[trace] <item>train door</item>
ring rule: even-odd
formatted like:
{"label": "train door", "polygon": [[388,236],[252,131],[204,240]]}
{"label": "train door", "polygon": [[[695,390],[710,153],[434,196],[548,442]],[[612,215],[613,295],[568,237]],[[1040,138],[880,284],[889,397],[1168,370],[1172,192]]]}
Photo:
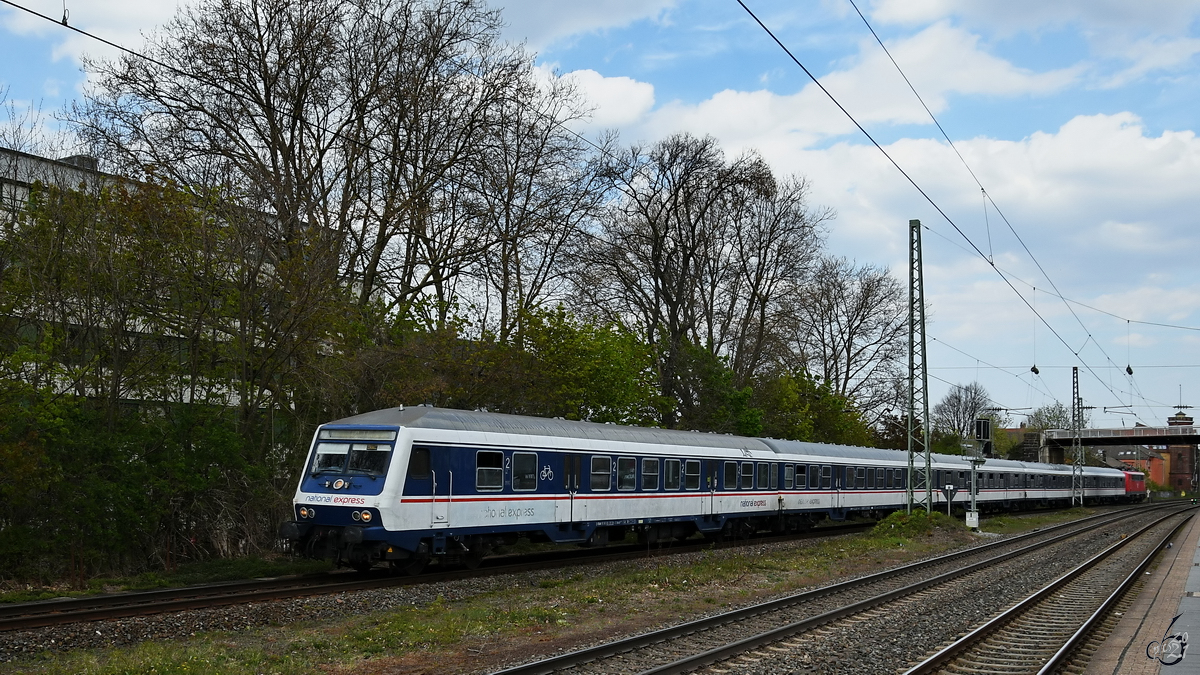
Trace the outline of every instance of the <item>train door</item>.
{"label": "train door", "polygon": [[841,507],[841,501],[839,496],[839,492],[842,482],[843,467],[824,465],[821,468],[821,488],[829,493],[830,508],[837,509]]}
{"label": "train door", "polygon": [[[570,523],[584,520],[581,505],[576,504],[576,496],[581,487],[582,467],[582,457],[575,454],[566,454],[564,458],[563,482],[565,494],[565,498],[560,498],[556,504],[556,514],[558,522]],[[581,509],[577,517],[576,508]]]}
{"label": "train door", "polygon": [[704,503],[701,516],[711,516],[716,512],[715,501],[715,497],[717,485],[717,480],[718,462],[715,460],[707,460],[705,463],[706,476],[705,477],[708,493],[707,497],[702,500]]}
{"label": "train door", "polygon": [[442,528],[450,526],[450,510],[452,502],[453,478],[453,471],[446,469],[441,471],[431,470],[432,480],[431,527]]}

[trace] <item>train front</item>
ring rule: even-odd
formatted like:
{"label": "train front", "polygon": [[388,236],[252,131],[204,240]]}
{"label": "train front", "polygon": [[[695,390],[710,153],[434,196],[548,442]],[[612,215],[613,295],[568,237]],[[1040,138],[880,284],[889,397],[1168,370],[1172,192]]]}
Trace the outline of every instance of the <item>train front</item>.
{"label": "train front", "polygon": [[307,557],[332,560],[339,564],[362,570],[370,568],[374,562],[386,558],[387,534],[383,525],[384,515],[381,510],[393,489],[387,489],[389,472],[397,446],[398,427],[329,424],[320,427],[315,435],[293,502],[295,520],[286,522],[281,527],[280,536],[292,542],[294,550]]}

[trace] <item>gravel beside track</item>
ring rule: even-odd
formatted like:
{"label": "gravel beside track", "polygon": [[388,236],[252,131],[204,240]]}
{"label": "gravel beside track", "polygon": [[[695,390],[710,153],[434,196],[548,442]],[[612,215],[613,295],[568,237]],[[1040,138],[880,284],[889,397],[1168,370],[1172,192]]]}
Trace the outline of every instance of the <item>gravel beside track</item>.
{"label": "gravel beside track", "polygon": [[[1055,655],[1066,655],[1065,645],[1117,590],[1157,550],[1182,522],[1180,518],[1170,518],[1136,537],[1116,544],[1088,567],[1072,573],[1070,577],[1046,587],[970,636],[956,642],[952,648],[909,672],[971,675],[975,673],[1014,674],[1036,672],[1049,665]],[[1086,665],[1086,658],[1080,655],[1076,665]],[[951,653],[958,654],[951,661],[942,660]],[[1055,671],[1068,659],[1055,662]]]}
{"label": "gravel beside track", "polygon": [[[507,675],[528,675],[547,672],[595,675],[611,673],[643,672],[718,647],[854,604],[942,574],[958,572],[966,566],[1027,547],[1038,548],[1038,543],[1063,534],[1066,530],[1038,533],[1019,541],[1002,542],[986,551],[973,551],[950,560],[939,560],[916,569],[903,569],[894,575],[852,583],[820,593],[806,593],[790,597],[786,603],[763,603],[747,614],[721,613],[722,623],[685,624],[659,634],[648,634],[631,643],[616,643],[606,646],[603,651],[587,653],[576,652],[552,662],[537,662],[503,671]],[[1067,556],[1066,549],[1095,549],[1099,542],[1116,536],[1108,526],[1027,554],[1023,558],[1040,558],[1043,551],[1052,551],[1056,558]],[[1129,514],[1116,525],[1123,533],[1136,529],[1128,521],[1144,521],[1147,516]]]}
{"label": "gravel beside track", "polygon": [[[556,579],[565,574],[603,574],[611,570],[633,567],[651,569],[666,562],[681,564],[713,555],[712,550],[673,555],[579,564],[571,567],[487,576],[476,576],[450,581],[410,585],[309,597],[242,604],[22,630],[0,632],[0,663],[45,652],[64,652],[77,649],[122,646],[150,640],[187,638],[204,631],[239,631],[298,622],[326,622],[334,618],[402,607],[422,607],[440,599],[453,601],[517,586],[535,586],[545,579]],[[814,546],[843,535],[757,544],[742,548],[721,549],[733,553],[745,551],[769,552]]]}
{"label": "gravel beside track", "polygon": [[[736,673],[740,675],[830,673],[897,673],[922,660],[926,655],[955,640],[1078,565],[1127,534],[1137,530],[1153,518],[1145,514],[1047,547],[1042,553],[1016,558],[831,624],[695,672],[702,673]],[[1160,533],[1176,525],[1183,516],[1177,516],[1155,529]]]}
{"label": "gravel beside track", "polygon": [[[508,588],[538,585],[542,580],[561,578],[563,570],[541,570],[512,574],[471,578],[442,582],[213,608],[0,633],[0,663],[46,652],[63,652],[76,649],[121,646],[148,640],[185,639],[204,631],[240,631],[299,622],[326,622],[334,618],[410,606],[424,606],[439,599],[453,601]],[[662,557],[583,564],[570,568],[569,574],[599,575],[618,569],[652,569],[663,563]],[[762,553],[816,546],[815,539],[754,545],[748,549]],[[707,551],[670,556],[671,563],[686,564],[691,559],[699,560],[713,554]],[[851,666],[845,671],[868,672]],[[611,633],[608,640],[623,636]],[[787,672],[768,669],[761,672]],[[726,609],[711,611],[712,616]]]}

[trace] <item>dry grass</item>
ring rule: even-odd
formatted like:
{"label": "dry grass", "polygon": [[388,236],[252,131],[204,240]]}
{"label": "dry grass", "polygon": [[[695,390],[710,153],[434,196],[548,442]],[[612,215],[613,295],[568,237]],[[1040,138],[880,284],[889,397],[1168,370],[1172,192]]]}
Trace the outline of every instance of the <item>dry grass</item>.
{"label": "dry grass", "polygon": [[[589,567],[586,574],[577,568],[539,574],[537,582],[458,600],[334,620],[325,625],[282,626],[229,634],[206,634],[180,642],[148,642],[132,647],[59,654],[0,666],[0,673],[176,674],[201,672],[298,674],[303,673],[466,673],[491,671],[508,664],[674,623],[721,609],[748,604],[963,546],[975,540],[960,524],[941,521],[941,526],[924,531],[881,527],[869,533],[785,544],[710,551],[706,553]],[[1045,524],[1043,519],[1023,520],[1030,528]]]}

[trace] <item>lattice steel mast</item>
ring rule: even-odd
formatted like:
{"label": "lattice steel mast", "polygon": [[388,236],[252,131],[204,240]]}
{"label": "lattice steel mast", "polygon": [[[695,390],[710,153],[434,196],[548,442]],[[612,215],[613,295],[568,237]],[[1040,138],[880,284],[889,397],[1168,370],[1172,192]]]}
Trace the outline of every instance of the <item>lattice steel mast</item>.
{"label": "lattice steel mast", "polygon": [[1072,481],[1071,492],[1072,506],[1082,506],[1084,493],[1083,488],[1083,474],[1084,458],[1081,440],[1081,432],[1083,413],[1082,399],[1079,394],[1078,367],[1072,367],[1072,447],[1074,455],[1072,470]]}
{"label": "lattice steel mast", "polygon": [[[928,513],[932,509],[932,494],[929,419],[928,384],[926,356],[925,309],[923,289],[923,270],[921,248],[920,220],[910,220],[909,319],[909,364],[908,387],[909,392],[907,426],[908,478],[906,482],[907,500],[907,513],[911,513],[915,505],[923,505]],[[923,491],[924,502],[917,501]]]}

